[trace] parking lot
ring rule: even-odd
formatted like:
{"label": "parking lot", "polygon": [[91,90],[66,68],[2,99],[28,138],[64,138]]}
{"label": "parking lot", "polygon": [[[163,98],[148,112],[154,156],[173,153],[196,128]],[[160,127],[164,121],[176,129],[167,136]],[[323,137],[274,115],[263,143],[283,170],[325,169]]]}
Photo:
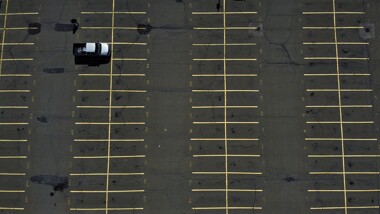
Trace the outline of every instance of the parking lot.
{"label": "parking lot", "polygon": [[[350,214],[379,212],[379,199],[378,92],[376,67],[378,40],[375,33],[378,3],[372,0],[354,1],[331,0],[315,1],[304,0],[286,1],[228,0],[201,1],[195,0],[105,0],[56,1],[46,0],[2,0],[0,4],[1,41],[0,69],[0,213],[72,213],[147,213],[151,214],[186,213],[224,214],[241,213],[329,213]],[[112,53],[109,61],[96,64],[74,60],[72,43],[101,42],[110,44]],[[78,20],[79,28],[74,31],[72,19]]]}

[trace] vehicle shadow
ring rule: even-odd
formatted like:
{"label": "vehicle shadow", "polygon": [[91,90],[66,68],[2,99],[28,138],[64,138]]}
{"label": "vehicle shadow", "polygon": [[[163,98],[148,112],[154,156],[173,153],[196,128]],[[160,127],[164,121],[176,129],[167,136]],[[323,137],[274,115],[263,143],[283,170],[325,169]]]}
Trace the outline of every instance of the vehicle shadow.
{"label": "vehicle shadow", "polygon": [[102,64],[108,64],[110,61],[111,57],[103,57],[105,56],[100,57],[90,56],[92,57],[84,56],[75,56],[75,64],[78,65],[98,66],[100,66]]}

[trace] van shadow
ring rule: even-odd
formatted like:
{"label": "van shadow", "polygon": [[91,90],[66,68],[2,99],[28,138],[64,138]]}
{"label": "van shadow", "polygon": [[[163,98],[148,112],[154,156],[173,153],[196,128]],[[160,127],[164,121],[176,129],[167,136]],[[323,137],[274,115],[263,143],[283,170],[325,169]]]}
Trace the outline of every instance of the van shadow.
{"label": "van shadow", "polygon": [[109,64],[110,62],[111,57],[100,57],[90,56],[92,57],[86,56],[75,56],[75,65],[81,65],[96,66],[100,66],[102,64]]}

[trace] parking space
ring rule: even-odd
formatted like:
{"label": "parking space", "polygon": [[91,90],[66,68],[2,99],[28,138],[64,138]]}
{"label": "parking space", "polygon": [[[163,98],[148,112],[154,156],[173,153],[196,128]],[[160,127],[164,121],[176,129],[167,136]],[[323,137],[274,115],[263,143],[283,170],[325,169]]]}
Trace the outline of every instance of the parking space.
{"label": "parking space", "polygon": [[30,1],[24,4],[17,0],[15,1],[2,1],[0,9],[0,35],[1,40],[0,71],[0,139],[1,146],[0,159],[0,211],[3,213],[10,213],[23,211],[28,199],[25,194],[28,183],[26,178],[29,165],[28,158],[28,153],[32,144],[29,140],[30,128],[29,126],[31,114],[29,110],[29,105],[33,100],[31,89],[33,87],[32,74],[34,72],[33,65],[33,56],[35,52],[34,43],[35,39],[30,33],[31,28],[28,23],[35,21],[38,14],[35,1]]}
{"label": "parking space", "polygon": [[80,3],[82,9],[80,19],[82,31],[79,38],[84,42],[98,41],[110,43],[112,50],[112,56],[109,64],[98,67],[76,67],[79,76],[75,81],[77,92],[75,97],[76,107],[76,128],[73,132],[74,142],[72,149],[73,161],[70,189],[70,210],[87,212],[102,211],[106,213],[110,211],[117,212],[131,211],[134,213],[143,211],[144,207],[143,201],[144,185],[145,146],[144,141],[145,125],[146,83],[145,70],[147,66],[146,35],[141,35],[138,31],[138,23],[145,21],[147,3],[143,1],[88,1],[84,0]]}
{"label": "parking space", "polygon": [[[308,65],[305,70],[304,78],[306,91],[305,95],[306,111],[304,118],[306,122],[305,132],[309,155],[310,173],[314,178],[308,190],[314,200],[310,209],[318,212],[341,213],[377,213],[379,209],[377,195],[379,191],[378,180],[378,172],[379,154],[372,107],[373,102],[371,80],[371,73],[368,68],[368,62],[370,58],[368,50],[369,41],[361,38],[359,33],[368,18],[366,14],[369,4],[352,1],[344,1],[332,0],[321,3],[305,1],[303,5],[304,58]],[[372,29],[364,29],[368,32]]]}
{"label": "parking space", "polygon": [[191,118],[193,125],[190,131],[191,138],[192,168],[192,209],[197,213],[249,213],[262,211],[260,194],[263,190],[259,183],[255,182],[262,174],[262,163],[260,159],[261,144],[260,137],[261,127],[258,120],[260,113],[258,105],[260,94],[257,78],[260,64],[256,61],[259,54],[255,39],[248,32],[257,29],[257,12],[253,9],[258,7],[258,1],[233,1],[225,0],[218,3],[212,2],[192,2],[192,23],[194,27],[194,33],[191,51],[193,62],[190,68],[192,75],[191,87],[193,95],[191,100],[192,108]]}

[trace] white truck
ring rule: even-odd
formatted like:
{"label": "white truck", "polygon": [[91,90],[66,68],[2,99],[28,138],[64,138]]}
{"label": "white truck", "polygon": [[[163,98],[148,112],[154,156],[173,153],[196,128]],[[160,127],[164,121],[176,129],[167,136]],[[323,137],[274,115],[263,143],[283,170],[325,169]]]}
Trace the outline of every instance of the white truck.
{"label": "white truck", "polygon": [[98,42],[94,43],[89,42],[87,43],[74,43],[73,46],[73,55],[77,57],[110,57],[111,55],[111,50],[110,45],[106,43],[102,43]]}

